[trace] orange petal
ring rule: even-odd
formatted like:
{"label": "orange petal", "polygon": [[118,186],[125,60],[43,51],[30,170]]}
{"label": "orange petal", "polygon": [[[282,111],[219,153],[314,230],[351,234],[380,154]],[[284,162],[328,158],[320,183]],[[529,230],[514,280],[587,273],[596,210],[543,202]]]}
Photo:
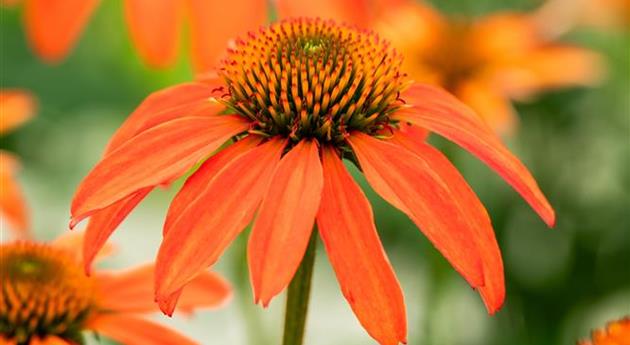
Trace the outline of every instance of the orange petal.
{"label": "orange petal", "polygon": [[442,90],[431,86],[416,84],[402,96],[413,105],[397,112],[392,116],[396,119],[410,122],[443,136],[463,147],[483,161],[505,179],[532,207],[549,226],[553,227],[555,223],[555,212],[539,188],[535,180],[524,165],[502,144],[500,140],[479,118],[473,111],[449,94]]}
{"label": "orange petal", "polygon": [[400,131],[392,137],[392,142],[397,144],[409,150],[427,162],[438,175],[448,182],[447,187],[453,195],[459,209],[473,224],[472,228],[477,247],[480,252],[483,267],[485,284],[479,289],[489,313],[493,314],[502,306],[505,296],[505,290],[502,257],[493,230],[490,219],[484,207],[474,192],[467,183],[464,178],[445,156],[439,151],[427,144],[419,141],[408,132]]}
{"label": "orange petal", "polygon": [[460,201],[448,188],[449,182],[431,167],[429,162],[396,145],[359,133],[353,133],[348,139],[358,159],[364,174],[369,183],[377,193],[391,204],[407,214],[418,227],[472,287],[478,287],[484,284],[482,263],[479,251],[475,243],[473,223],[457,206]]}
{"label": "orange petal", "polygon": [[227,164],[240,155],[250,150],[260,143],[262,137],[250,135],[214,155],[204,162],[197,171],[188,178],[183,186],[171,202],[164,225],[164,236],[170,228],[171,229],[175,222],[183,213],[188,206],[200,196],[200,192],[208,185],[214,176]]}
{"label": "orange petal", "polygon": [[132,39],[142,58],[150,65],[154,67],[165,67],[172,64],[175,60],[178,46],[183,7],[183,3],[178,0],[125,0],[125,12]]}
{"label": "orange petal", "polygon": [[[146,313],[159,311],[154,299],[154,265],[148,264],[126,271],[105,273],[99,272],[97,276],[99,293],[98,305],[107,310],[118,312],[139,313]],[[197,308],[205,308],[216,307],[224,303],[231,296],[231,288],[225,280],[215,273],[204,271],[187,285],[179,301],[178,310],[186,312],[192,312]]]}
{"label": "orange petal", "polygon": [[288,152],[281,160],[273,176],[270,188],[262,202],[249,239],[248,250],[248,258],[251,278],[256,304],[260,301],[266,307],[272,298],[283,290],[290,282],[302,260],[308,244],[320,201],[323,179],[317,142],[303,140]]}
{"label": "orange petal", "polygon": [[231,137],[247,129],[248,123],[239,116],[226,116],[207,117],[184,117],[170,121],[149,129],[129,140],[98,163],[80,185],[75,195],[71,208],[72,218],[71,226],[91,214],[143,189],[164,183],[184,173],[200,160],[211,153]]}
{"label": "orange petal", "polygon": [[474,109],[479,116],[499,135],[509,135],[513,133],[518,119],[507,95],[502,93],[498,87],[494,87],[490,82],[478,80],[470,80],[460,83],[456,94],[461,101]]}
{"label": "orange petal", "polygon": [[36,103],[35,99],[31,93],[25,90],[11,89],[0,89],[0,134],[3,134],[21,125],[32,117],[35,113]]}
{"label": "orange petal", "polygon": [[88,327],[97,332],[122,344],[136,345],[163,345],[167,344],[190,345],[196,345],[196,342],[160,324],[130,314],[104,313],[97,316],[89,322]]}
{"label": "orange petal", "polygon": [[239,156],[225,166],[210,182],[204,189],[197,190],[199,197],[186,208],[166,233],[158,254],[156,266],[156,301],[161,302],[167,301],[172,303],[162,303],[161,307],[165,313],[169,314],[173,311],[163,306],[173,305],[171,296],[207,267],[213,264],[241,230],[250,222],[268,186],[285,144],[281,139],[273,139]]}
{"label": "orange petal", "polygon": [[403,295],[398,281],[381,244],[374,223],[373,215],[369,202],[359,187],[354,181],[332,148],[324,148],[322,157],[323,163],[324,185],[322,193],[322,199],[317,217],[319,232],[344,295],[362,325],[373,338],[383,345],[394,345],[400,342],[406,343],[406,315]]}
{"label": "orange petal", "polygon": [[153,189],[153,187],[148,187],[141,190],[93,214],[90,219],[86,230],[84,240],[82,244],[84,268],[87,274],[91,271],[91,267],[94,260],[105,244],[113,232],[128,215]]}
{"label": "orange petal", "polygon": [[150,128],[171,120],[185,116],[193,116],[214,115],[220,112],[224,107],[218,103],[210,100],[213,95],[213,91],[221,87],[217,80],[210,80],[205,83],[185,83],[173,86],[153,93],[145,99],[120,127],[113,136],[108,145],[108,153],[139,133]]}
{"label": "orange petal", "polygon": [[372,17],[369,5],[371,1],[367,0],[321,0],[317,1],[305,0],[276,0],[276,3],[279,17],[282,18],[306,16],[311,17],[319,17],[325,19],[333,19],[337,21],[344,22],[364,26],[368,25]]}
{"label": "orange petal", "polygon": [[228,2],[217,0],[189,0],[190,6],[189,10],[191,34],[191,43],[193,63],[197,72],[204,72],[215,67],[221,56],[227,49],[229,40],[235,39],[249,30],[254,30],[267,21],[268,9],[268,0],[232,0]]}
{"label": "orange petal", "polygon": [[58,62],[64,59],[72,48],[97,5],[99,4],[99,0],[25,0],[25,4],[24,17],[27,35],[32,47],[37,55],[44,60],[51,63]]}
{"label": "orange petal", "polygon": [[28,212],[21,188],[16,180],[15,175],[19,167],[18,159],[10,153],[0,150],[0,212],[4,221],[6,219],[10,226],[15,230],[17,235],[25,237],[28,236],[29,221]]}

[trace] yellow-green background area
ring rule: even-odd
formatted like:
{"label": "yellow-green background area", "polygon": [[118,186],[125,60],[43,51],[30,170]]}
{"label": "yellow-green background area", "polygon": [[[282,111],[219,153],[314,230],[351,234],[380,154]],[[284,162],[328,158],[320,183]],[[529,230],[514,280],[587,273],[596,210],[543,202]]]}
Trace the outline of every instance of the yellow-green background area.
{"label": "yellow-green background area", "polygon": [[[444,150],[464,174],[489,210],[504,257],[507,289],[506,306],[495,316],[488,316],[479,297],[449,265],[405,216],[376,196],[354,168],[353,172],[373,203],[378,230],[404,289],[408,314],[409,344],[459,345],[541,345],[574,344],[577,338],[586,336],[592,328],[630,312],[630,33],[581,29],[563,38],[600,51],[608,61],[608,80],[594,89],[573,89],[548,93],[526,104],[516,104],[521,121],[518,133],[506,143],[530,168],[558,213],[558,226],[549,231],[520,197],[489,169],[468,154],[442,139],[431,137],[431,141]],[[150,92],[192,78],[187,56],[181,56],[176,67],[162,72],[144,67],[132,47],[123,20],[121,0],[109,0],[102,3],[70,58],[56,67],[43,64],[32,55],[24,39],[19,10],[1,10],[1,87],[24,87],[36,93],[41,105],[36,119],[2,139],[2,148],[15,152],[23,159],[24,167],[20,177],[33,213],[35,235],[46,241],[67,230],[70,200],[77,184],[99,158],[109,137],[140,101]],[[278,296],[267,310],[254,306],[245,265],[246,231],[230,248],[215,268],[234,283],[237,291],[230,305],[220,310],[198,312],[193,318],[154,316],[204,344],[279,344],[285,296]],[[314,277],[314,288],[307,332],[307,345],[348,345],[373,343],[353,315],[341,293],[320,242]],[[119,247],[118,254],[104,264],[109,267],[126,267],[153,259],[161,238],[161,227],[168,204],[181,182],[171,188],[153,193],[118,230],[111,240]],[[533,9],[539,4],[533,0],[439,1],[439,7],[451,13],[479,15],[501,9]]]}

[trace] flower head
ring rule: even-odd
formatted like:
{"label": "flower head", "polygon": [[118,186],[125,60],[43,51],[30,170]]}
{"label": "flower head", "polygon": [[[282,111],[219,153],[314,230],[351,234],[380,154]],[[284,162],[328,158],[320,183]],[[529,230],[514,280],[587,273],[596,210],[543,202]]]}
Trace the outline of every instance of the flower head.
{"label": "flower head", "polygon": [[114,229],[153,188],[170,183],[200,162],[204,162],[189,178],[171,203],[163,229],[164,238],[157,257],[155,296],[164,312],[171,313],[184,286],[205,268],[215,263],[234,238],[253,220],[247,251],[255,301],[266,305],[289,284],[304,255],[315,222],[345,296],[364,328],[382,344],[396,344],[406,340],[405,309],[401,289],[378,237],[369,201],[343,165],[343,157],[358,165],[370,184],[385,199],[408,216],[474,288],[478,288],[490,313],[497,312],[504,300],[503,264],[487,212],[466,182],[444,155],[424,142],[427,131],[433,131],[463,146],[493,168],[524,197],[549,225],[555,224],[555,213],[527,170],[471,110],[440,88],[408,82],[400,68],[402,57],[376,34],[318,19],[292,19],[248,34],[233,47],[218,74],[196,83],[178,85],[149,96],[112,137],[105,155],[80,185],[72,202],[72,225],[90,216],[84,249],[86,266]]}
{"label": "flower head", "polygon": [[[168,343],[195,344],[192,341],[156,323],[144,319],[141,315],[156,310],[148,290],[152,283],[153,265],[146,265],[124,272],[99,272],[91,277],[86,276],[79,262],[79,257],[73,249],[82,241],[79,236],[69,235],[50,244],[21,241],[0,245],[0,336],[3,344],[79,344],[83,342],[84,331],[93,330],[123,343],[162,344]],[[210,307],[222,303],[229,295],[229,286],[219,277],[206,271],[196,278],[184,304],[180,306],[186,312],[198,307]]]}
{"label": "flower head", "polygon": [[379,32],[392,41],[393,45],[406,55],[404,69],[416,80],[440,86],[446,89],[470,106],[492,127],[501,135],[513,131],[517,119],[510,103],[511,99],[525,100],[545,90],[574,86],[586,86],[596,84],[601,78],[601,63],[598,55],[592,51],[547,39],[533,16],[513,13],[497,13],[476,20],[460,17],[447,18],[431,8],[414,2],[385,13],[377,26]]}
{"label": "flower head", "polygon": [[[26,236],[29,225],[28,220],[28,212],[20,186],[16,179],[16,174],[20,168],[19,159],[12,154],[0,149],[0,212],[2,216],[2,222],[7,222],[19,235]],[[30,92],[24,90],[14,89],[4,89],[0,91],[0,135],[3,135],[21,125],[34,116],[36,107],[36,101]]]}
{"label": "flower head", "polygon": [[630,345],[630,317],[626,317],[620,320],[608,323],[606,328],[599,329],[592,332],[591,339],[578,342],[578,345]]}

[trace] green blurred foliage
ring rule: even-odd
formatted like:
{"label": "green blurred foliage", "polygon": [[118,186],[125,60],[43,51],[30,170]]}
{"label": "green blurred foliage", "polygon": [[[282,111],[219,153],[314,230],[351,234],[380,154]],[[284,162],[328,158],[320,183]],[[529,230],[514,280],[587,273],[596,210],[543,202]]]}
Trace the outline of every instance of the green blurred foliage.
{"label": "green blurred foliage", "polygon": [[[478,297],[466,291],[462,280],[406,217],[377,197],[357,171],[352,170],[372,201],[378,228],[395,267],[410,272],[402,281],[410,315],[421,315],[410,319],[410,344],[486,344],[539,345],[570,344],[607,320],[630,313],[630,33],[581,29],[564,38],[602,52],[608,64],[608,77],[601,86],[591,89],[575,89],[548,93],[528,103],[516,104],[520,117],[519,131],[507,143],[529,167],[557,211],[558,223],[556,229],[548,230],[516,193],[480,162],[444,140],[432,137],[431,141],[444,150],[464,174],[489,210],[504,257],[508,295],[504,309],[494,316],[487,316]],[[38,117],[24,127],[2,139],[2,148],[16,152],[24,161],[23,181],[33,210],[36,234],[49,240],[62,230],[67,218],[69,201],[76,185],[98,158],[109,136],[141,100],[153,90],[193,78],[185,53],[174,68],[163,71],[151,70],[142,64],[130,44],[123,20],[121,1],[104,1],[92,19],[78,46],[67,60],[56,66],[45,65],[34,57],[26,44],[19,11],[1,9],[1,87],[19,87],[33,90],[40,102]],[[266,340],[259,318],[266,315],[252,307],[243,252],[245,240],[241,238],[232,254],[235,260],[228,273],[239,291],[236,302],[243,311],[242,329],[254,327],[254,333]],[[455,15],[479,15],[497,10],[529,10],[538,6],[539,1],[514,0],[506,1],[493,0],[473,1],[436,1],[436,6]],[[149,200],[156,218],[161,218],[170,193]],[[325,265],[322,256],[318,261],[318,267]],[[334,303],[346,303],[338,297]]]}

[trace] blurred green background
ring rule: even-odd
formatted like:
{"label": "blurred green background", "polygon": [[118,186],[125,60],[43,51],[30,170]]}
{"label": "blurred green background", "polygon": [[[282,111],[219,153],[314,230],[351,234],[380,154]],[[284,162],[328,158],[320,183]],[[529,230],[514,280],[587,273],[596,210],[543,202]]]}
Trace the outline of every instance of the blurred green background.
{"label": "blurred green background", "polygon": [[[457,147],[436,138],[430,138],[454,160],[489,210],[504,257],[508,298],[503,309],[495,316],[488,316],[479,297],[447,263],[403,214],[392,208],[371,191],[362,177],[354,172],[373,203],[378,229],[405,292],[409,324],[409,344],[462,345],[542,345],[571,344],[605,322],[630,313],[630,31],[602,31],[581,28],[563,38],[602,52],[608,62],[608,78],[601,86],[591,89],[573,89],[546,94],[527,104],[516,104],[521,122],[519,131],[507,144],[528,165],[558,213],[557,227],[550,231],[512,189],[481,163]],[[21,156],[24,166],[20,176],[32,213],[36,238],[48,241],[67,229],[70,200],[77,184],[99,158],[109,137],[140,101],[152,91],[193,78],[187,56],[181,55],[176,66],[167,70],[153,70],[143,66],[131,45],[123,18],[121,0],[103,1],[75,50],[67,60],[56,67],[43,64],[32,55],[26,43],[19,10],[1,10],[1,86],[31,89],[41,102],[37,118],[3,139],[1,147]],[[237,291],[231,304],[222,310],[200,312],[192,318],[154,316],[205,344],[277,344],[281,332],[284,300],[280,295],[266,311],[253,305],[244,257],[245,232],[215,267],[232,281]],[[348,345],[373,343],[353,316],[341,293],[320,243],[307,330],[307,345]],[[120,250],[105,266],[125,267],[153,259],[161,238],[161,227],[168,203],[179,185],[154,193],[135,211],[112,238]],[[436,6],[452,14],[479,15],[496,10],[536,8],[540,2],[529,0],[466,0],[435,1]]]}

